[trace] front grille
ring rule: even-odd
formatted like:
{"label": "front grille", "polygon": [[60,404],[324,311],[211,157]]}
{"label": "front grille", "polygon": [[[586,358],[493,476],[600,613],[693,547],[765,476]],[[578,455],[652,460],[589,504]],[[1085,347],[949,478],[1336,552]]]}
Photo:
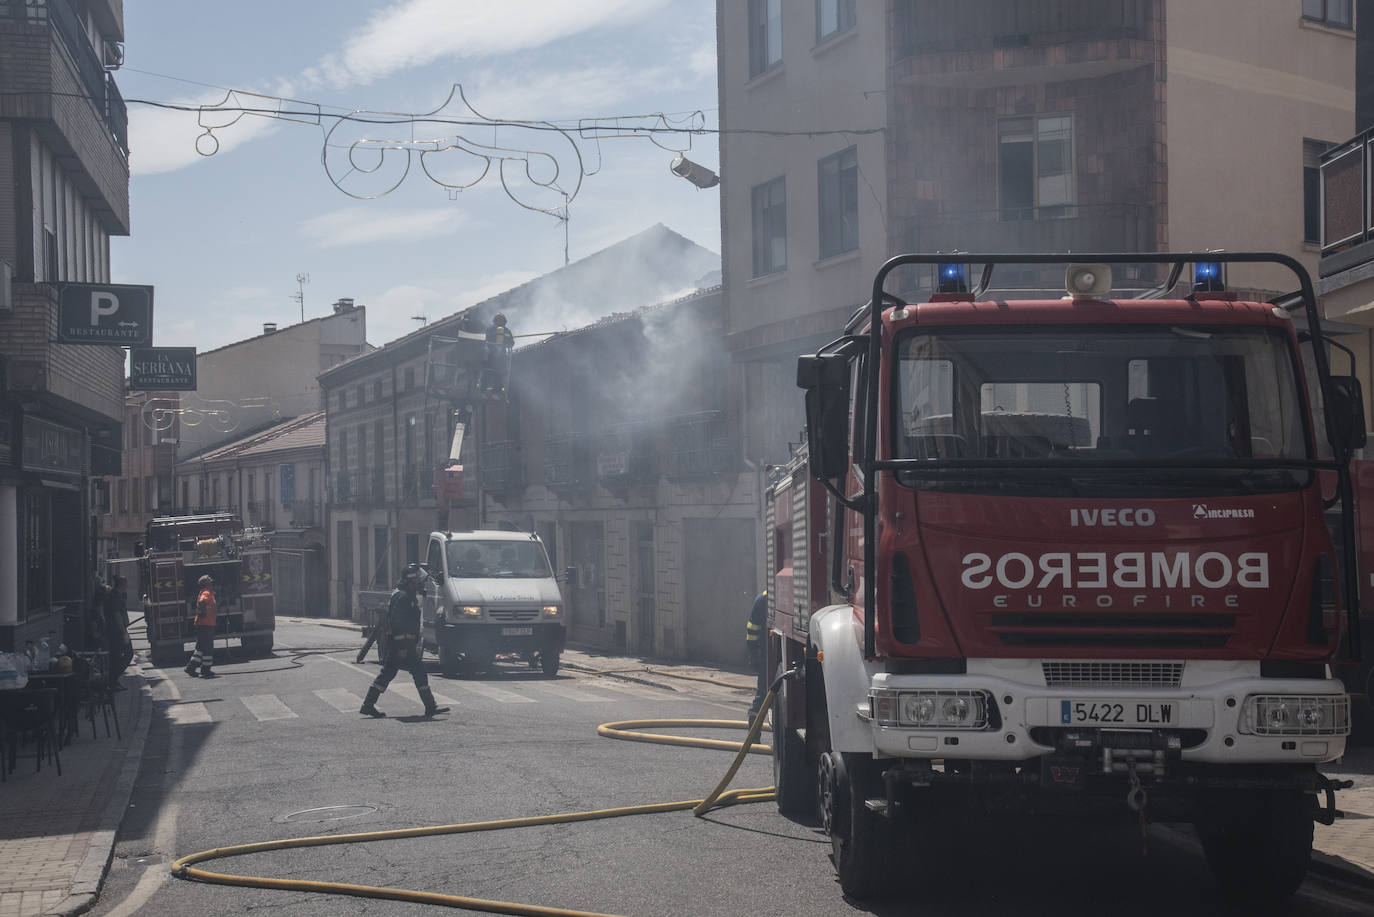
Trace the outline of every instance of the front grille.
{"label": "front grille", "polygon": [[[1028,730],[1031,741],[1041,745],[1059,747],[1060,739],[1070,733],[1099,732],[1110,734],[1111,730],[1103,730],[1098,727],[1054,727],[1036,726]],[[1173,728],[1152,731],[1160,735],[1179,737],[1181,749],[1191,749],[1202,745],[1208,738],[1208,730],[1197,728]],[[1104,747],[1123,747],[1131,745],[1131,732],[1118,732],[1107,741],[1102,742]],[[1146,735],[1136,741],[1140,744],[1150,743],[1152,739]]]}
{"label": "front grille", "polygon": [[506,623],[525,622],[536,621],[539,615],[539,609],[535,608],[527,609],[489,609],[487,613],[489,618],[494,621]]}
{"label": "front grille", "polygon": [[1042,663],[1042,669],[1047,687],[1074,687],[1089,686],[1112,687],[1175,688],[1180,686],[1184,665],[1180,662],[1093,662],[1059,661]]}

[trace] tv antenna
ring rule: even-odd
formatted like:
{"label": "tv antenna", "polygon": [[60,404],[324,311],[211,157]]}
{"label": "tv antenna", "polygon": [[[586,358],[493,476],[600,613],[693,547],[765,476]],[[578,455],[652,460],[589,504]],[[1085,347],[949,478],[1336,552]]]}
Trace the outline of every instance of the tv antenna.
{"label": "tv antenna", "polygon": [[296,280],[298,284],[298,293],[291,294],[290,298],[298,302],[300,308],[301,322],[305,322],[304,313],[304,284],[309,282],[310,274],[301,272],[296,274]]}
{"label": "tv antenna", "polygon": [[427,315],[423,314],[417,314],[410,316],[411,320],[417,321],[423,326],[427,325]]}

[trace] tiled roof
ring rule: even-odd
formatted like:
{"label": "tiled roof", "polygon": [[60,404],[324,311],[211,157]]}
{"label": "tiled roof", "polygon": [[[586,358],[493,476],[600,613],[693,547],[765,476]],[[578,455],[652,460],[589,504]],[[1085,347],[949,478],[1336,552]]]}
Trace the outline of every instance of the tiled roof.
{"label": "tiled roof", "polygon": [[208,463],[243,456],[261,455],[303,448],[323,447],[325,443],[325,412],[316,412],[279,423],[208,451],[183,462]]}

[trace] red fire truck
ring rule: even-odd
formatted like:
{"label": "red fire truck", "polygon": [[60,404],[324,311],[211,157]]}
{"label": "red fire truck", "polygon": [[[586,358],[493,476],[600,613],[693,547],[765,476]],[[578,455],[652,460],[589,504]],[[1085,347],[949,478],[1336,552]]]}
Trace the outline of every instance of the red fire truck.
{"label": "red fire truck", "polygon": [[210,514],[154,518],[148,525],[146,545],[138,566],[145,597],[143,605],[153,664],[161,666],[184,663],[186,645],[195,640],[193,625],[198,577],[209,574],[214,581],[218,608],[217,642],[231,637],[239,640],[245,654],[263,656],[272,652],[275,625],[270,543],[260,531],[245,527],[236,513]]}
{"label": "red fire truck", "polygon": [[[819,809],[841,885],[858,898],[879,895],[931,861],[898,853],[925,839],[945,847],[951,824],[978,816],[1065,814],[1194,824],[1219,887],[1234,898],[1282,898],[1301,885],[1309,862],[1314,822],[1331,823],[1337,784],[1316,768],[1344,752],[1351,700],[1330,666],[1358,648],[1354,530],[1349,456],[1366,438],[1358,381],[1330,372],[1310,278],[1298,261],[1275,253],[1146,254],[897,256],[876,274],[870,303],[853,316],[839,339],[798,362],[798,384],[806,391],[807,449],[775,474],[767,499],[771,663],[782,678],[773,711],[776,802],[784,814]],[[1067,264],[1065,297],[1017,301],[986,297],[996,266]],[[1281,264],[1295,274],[1299,293],[1270,302],[1245,301],[1223,290],[1226,264]],[[928,301],[908,305],[885,292],[885,280],[897,269],[934,274]],[[1164,283],[1130,298],[1112,298],[1112,267]],[[1187,265],[1194,265],[1190,293],[1173,294]]]}

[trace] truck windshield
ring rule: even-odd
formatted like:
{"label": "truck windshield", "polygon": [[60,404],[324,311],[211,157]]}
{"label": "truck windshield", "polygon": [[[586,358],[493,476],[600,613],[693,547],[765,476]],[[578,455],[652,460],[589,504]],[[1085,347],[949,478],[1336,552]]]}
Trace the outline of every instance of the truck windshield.
{"label": "truck windshield", "polygon": [[[1057,479],[1076,494],[1088,483],[1126,482],[1128,469],[1073,469],[1074,461],[1160,461],[1160,469],[1131,467],[1128,480],[1143,487],[1170,487],[1184,492],[1215,491],[1220,483],[1240,493],[1300,487],[1310,476],[1305,469],[1256,467],[1254,460],[1302,460],[1310,458],[1295,360],[1287,337],[1277,329],[1215,325],[1152,325],[1076,327],[1022,325],[1014,329],[952,329],[908,334],[899,339],[894,457],[928,460],[986,458],[1035,461],[1041,468],[1020,473],[1004,466],[941,476],[941,489],[1017,489],[1033,477],[1038,486]],[[902,481],[927,486],[931,478],[917,472],[902,472]],[[1189,463],[1216,463],[1244,459],[1233,467],[1189,467]],[[1046,461],[1062,460],[1069,475],[1043,466]]]}
{"label": "truck windshield", "polygon": [[447,545],[447,571],[450,576],[461,578],[537,578],[550,577],[551,573],[545,553],[541,545],[532,541],[482,540],[450,541]]}

